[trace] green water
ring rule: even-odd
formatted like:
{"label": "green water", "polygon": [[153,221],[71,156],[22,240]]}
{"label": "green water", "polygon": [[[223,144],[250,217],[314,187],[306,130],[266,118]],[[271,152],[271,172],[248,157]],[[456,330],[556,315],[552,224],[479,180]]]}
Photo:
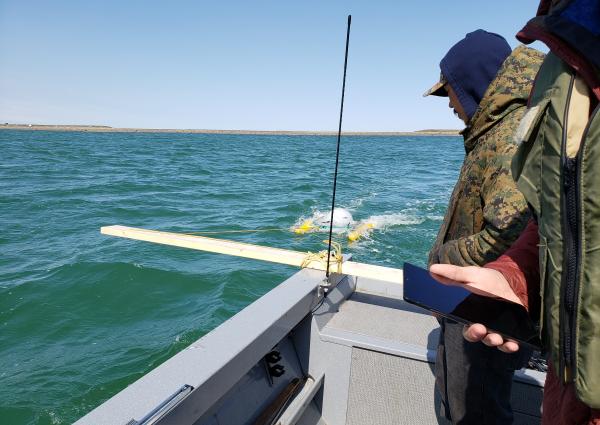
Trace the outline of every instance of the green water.
{"label": "green water", "polygon": [[[103,236],[99,232],[99,226],[117,224],[183,232],[281,227],[282,231],[222,235],[231,239],[303,251],[323,249],[324,234],[294,235],[288,229],[300,220],[329,209],[335,153],[335,137],[320,136],[275,136],[132,133],[81,133],[0,131],[0,384],[0,424],[69,424],[245,307],[295,272],[295,268]],[[355,137],[342,138],[337,205],[350,209],[355,220],[370,219],[378,224],[371,238],[343,248],[359,261],[400,268],[404,260],[424,265],[427,251],[439,226],[463,156],[462,140],[456,137]]]}

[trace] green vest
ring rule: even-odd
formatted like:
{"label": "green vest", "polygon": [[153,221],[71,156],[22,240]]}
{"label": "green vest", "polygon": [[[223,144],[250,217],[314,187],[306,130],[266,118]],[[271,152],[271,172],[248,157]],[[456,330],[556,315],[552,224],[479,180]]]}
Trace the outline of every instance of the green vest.
{"label": "green vest", "polygon": [[516,133],[520,145],[513,159],[513,176],[537,218],[539,227],[539,262],[540,266],[542,310],[540,315],[542,339],[551,356],[557,374],[566,381],[574,381],[577,397],[592,408],[600,408],[600,115],[596,106],[585,127],[578,152],[574,158],[567,157],[567,132],[570,106],[575,80],[575,71],[551,52],[541,67],[533,90],[529,108]]}

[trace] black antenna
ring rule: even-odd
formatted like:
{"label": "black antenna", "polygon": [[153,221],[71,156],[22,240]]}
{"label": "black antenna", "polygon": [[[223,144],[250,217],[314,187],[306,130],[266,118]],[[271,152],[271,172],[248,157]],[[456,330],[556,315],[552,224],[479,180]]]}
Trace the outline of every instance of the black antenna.
{"label": "black antenna", "polygon": [[334,176],[333,191],[331,211],[327,258],[326,278],[329,279],[329,270],[332,240],[333,221],[335,202],[337,180],[339,159],[340,145],[342,122],[346,76],[348,53],[351,19],[351,15],[348,15],[347,26],[347,30],[345,52],[343,79],[339,124],[337,139],[336,160]]}

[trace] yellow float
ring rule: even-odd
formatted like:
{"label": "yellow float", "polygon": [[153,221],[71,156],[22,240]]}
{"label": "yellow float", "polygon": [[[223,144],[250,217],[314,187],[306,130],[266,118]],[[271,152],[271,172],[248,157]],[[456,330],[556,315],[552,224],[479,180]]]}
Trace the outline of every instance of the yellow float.
{"label": "yellow float", "polygon": [[313,232],[319,230],[319,226],[315,225],[314,220],[310,219],[306,219],[299,225],[293,229],[294,233],[299,234],[305,234],[311,232]]}
{"label": "yellow float", "polygon": [[352,230],[348,233],[347,237],[350,242],[358,241],[360,238],[368,236],[372,232],[375,227],[375,224],[371,222],[363,222],[358,225]]}

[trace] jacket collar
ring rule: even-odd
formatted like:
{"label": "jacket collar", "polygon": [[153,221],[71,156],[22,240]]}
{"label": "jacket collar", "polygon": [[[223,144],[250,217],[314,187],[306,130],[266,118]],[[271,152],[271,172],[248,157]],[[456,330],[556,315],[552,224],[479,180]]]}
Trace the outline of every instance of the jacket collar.
{"label": "jacket collar", "polygon": [[598,100],[600,100],[600,47],[600,36],[595,33],[584,24],[580,25],[569,18],[571,12],[581,6],[571,0],[545,0],[540,3],[537,16],[529,21],[523,29],[517,34],[517,38],[524,43],[530,43],[536,40],[544,42],[554,54],[563,60],[577,72],[581,75],[593,92]]}

